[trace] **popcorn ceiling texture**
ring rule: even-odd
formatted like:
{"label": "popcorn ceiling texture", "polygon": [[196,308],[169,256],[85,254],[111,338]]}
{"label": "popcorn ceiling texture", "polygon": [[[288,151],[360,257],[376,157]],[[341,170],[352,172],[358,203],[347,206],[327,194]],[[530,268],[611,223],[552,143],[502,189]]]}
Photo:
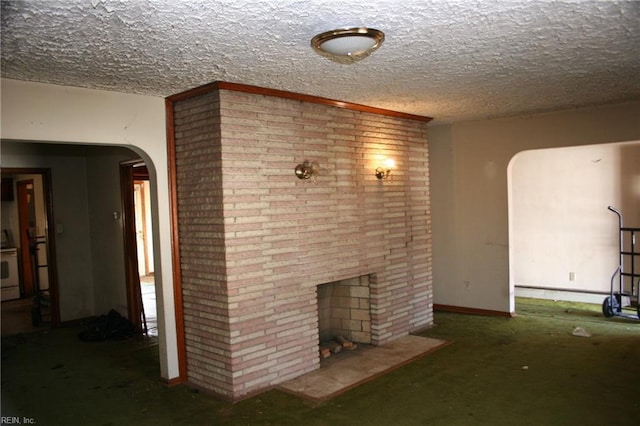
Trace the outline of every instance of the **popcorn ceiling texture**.
{"label": "popcorn ceiling texture", "polygon": [[[2,77],[159,96],[167,96],[213,81],[227,81],[285,90],[433,117],[435,123],[486,118],[637,99],[640,95],[640,1],[526,1],[348,0],[259,0],[183,1],[167,0],[99,1],[57,0],[53,1],[1,1],[2,27],[1,71]],[[370,57],[354,65],[338,65],[316,54],[308,44],[316,33],[347,26],[369,26],[386,32],[386,42]]]}

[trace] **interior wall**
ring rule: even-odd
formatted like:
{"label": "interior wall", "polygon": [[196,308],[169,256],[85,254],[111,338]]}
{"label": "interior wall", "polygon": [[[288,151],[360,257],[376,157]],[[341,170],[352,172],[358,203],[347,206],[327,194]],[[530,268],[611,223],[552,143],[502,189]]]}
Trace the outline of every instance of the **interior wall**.
{"label": "interior wall", "polygon": [[0,139],[4,140],[56,142],[124,146],[134,150],[145,162],[149,169],[152,187],[152,207],[154,234],[155,281],[158,300],[158,318],[161,376],[167,380],[179,377],[177,344],[173,290],[171,247],[171,226],[169,201],[166,139],[165,102],[163,98],[128,94],[6,79],[1,79]]}
{"label": "interior wall", "polygon": [[513,231],[511,237],[512,274],[514,285],[548,289],[606,293],[610,288],[610,278],[619,263],[618,220],[615,214],[607,210],[607,206],[613,206],[621,211],[628,226],[640,226],[640,143],[625,143],[536,150],[521,152],[513,158],[510,169],[511,218]]}
{"label": "interior wall", "polygon": [[434,258],[434,300],[436,304],[513,313],[513,288],[510,284],[510,272],[507,168],[513,156],[522,150],[640,140],[640,102],[627,103],[502,119],[466,122],[430,127],[429,132]]}
{"label": "interior wall", "polygon": [[91,250],[93,262],[93,274],[95,305],[97,315],[105,314],[114,309],[124,316],[127,317],[127,306],[122,209],[120,178],[120,162],[137,159],[137,154],[127,148],[111,147],[95,147],[86,158],[90,225],[91,225]]}

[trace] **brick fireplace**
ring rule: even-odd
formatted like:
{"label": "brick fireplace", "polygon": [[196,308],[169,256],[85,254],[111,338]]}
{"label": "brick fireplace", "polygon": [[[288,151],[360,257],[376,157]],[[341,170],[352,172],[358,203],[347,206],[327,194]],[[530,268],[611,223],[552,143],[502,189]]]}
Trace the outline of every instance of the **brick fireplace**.
{"label": "brick fireplace", "polygon": [[[167,98],[170,160],[174,163],[176,250],[179,267],[178,291],[181,297],[187,382],[231,400],[237,400],[319,368],[318,343],[320,338],[318,290],[328,283],[345,282],[358,293],[367,293],[367,303],[348,315],[365,317],[359,325],[362,338],[377,346],[432,324],[432,288],[427,119],[340,103],[328,103],[321,99],[226,83],[215,83]],[[306,160],[319,164],[315,179],[296,179],[293,168]],[[390,156],[397,163],[389,179],[377,180],[373,170]]]}

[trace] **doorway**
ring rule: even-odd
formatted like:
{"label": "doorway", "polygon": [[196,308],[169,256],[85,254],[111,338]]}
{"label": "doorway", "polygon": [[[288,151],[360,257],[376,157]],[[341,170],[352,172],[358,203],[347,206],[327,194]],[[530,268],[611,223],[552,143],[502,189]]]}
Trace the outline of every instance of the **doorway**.
{"label": "doorway", "polygon": [[38,326],[44,323],[56,326],[60,324],[55,237],[53,226],[53,214],[51,170],[42,168],[3,168],[1,173],[4,187],[8,192],[2,194],[2,215],[3,249],[15,249],[18,260],[19,291],[14,300],[3,301],[3,327],[5,322],[17,324],[18,328],[24,332],[30,331],[32,327]]}
{"label": "doorway", "polygon": [[[52,296],[56,299],[53,326],[60,324],[79,325],[83,321],[108,313],[112,309],[124,316],[128,316],[125,274],[123,227],[123,211],[120,178],[120,166],[122,162],[140,158],[143,154],[150,174],[152,211],[146,213],[153,219],[154,265],[154,285],[158,290],[159,302],[162,284],[162,274],[159,241],[156,176],[151,162],[146,154],[124,146],[78,144],[74,143],[48,143],[2,140],[3,176],[11,177],[11,173],[46,173],[45,185],[46,203],[50,216],[47,220],[47,232],[51,241],[50,274],[55,280],[51,285]],[[160,375],[167,380],[175,376],[177,368],[168,353],[174,353],[173,324],[169,323],[168,341],[162,338],[159,343]],[[2,305],[2,332],[9,328],[7,335],[35,331],[18,329],[5,319],[10,311],[5,301]],[[31,299],[22,299],[26,304],[26,319],[21,324],[31,325],[29,314]],[[6,203],[2,202],[2,220],[10,218],[5,213]],[[13,235],[16,241],[19,235],[17,230]],[[158,327],[158,334],[167,332]],[[162,304],[157,306],[161,316]]]}
{"label": "doorway", "polygon": [[620,208],[631,226],[640,222],[640,212],[637,194],[633,192],[639,177],[640,143],[608,143],[524,151],[514,156],[509,165],[509,207],[510,289],[515,296],[600,304],[610,291],[611,277],[618,265],[619,257],[618,225],[616,216],[606,209],[609,205]]}
{"label": "doorway", "polygon": [[150,336],[158,336],[156,292],[153,265],[152,219],[150,205],[149,172],[143,160],[135,160],[121,163],[120,168],[122,201],[123,209],[122,217],[124,234],[124,242],[126,285],[128,312],[129,319],[139,331]]}
{"label": "doorway", "polygon": [[34,296],[34,286],[35,276],[31,256],[30,245],[32,239],[37,238],[38,232],[36,213],[35,185],[33,179],[25,179],[16,181],[17,197],[19,238],[21,274],[22,278],[21,293],[21,297],[25,298]]}

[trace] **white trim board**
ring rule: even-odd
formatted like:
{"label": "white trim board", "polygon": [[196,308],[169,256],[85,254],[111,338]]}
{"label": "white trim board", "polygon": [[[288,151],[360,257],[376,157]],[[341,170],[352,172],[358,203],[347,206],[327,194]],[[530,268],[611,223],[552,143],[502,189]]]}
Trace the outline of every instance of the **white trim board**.
{"label": "white trim board", "polygon": [[515,286],[515,296],[518,297],[532,298],[552,300],[558,300],[575,302],[601,304],[606,296],[606,294],[577,292],[575,291],[567,291],[551,289],[521,287]]}

